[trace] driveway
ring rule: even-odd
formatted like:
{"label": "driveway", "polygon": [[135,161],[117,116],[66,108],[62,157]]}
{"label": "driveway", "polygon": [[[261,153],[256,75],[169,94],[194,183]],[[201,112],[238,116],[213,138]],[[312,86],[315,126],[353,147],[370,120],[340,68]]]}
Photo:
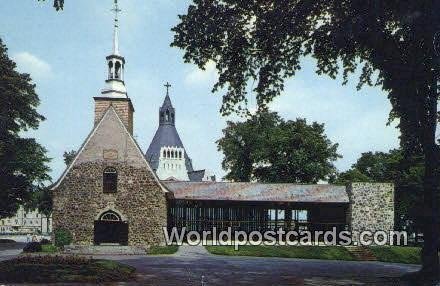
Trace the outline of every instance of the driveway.
{"label": "driveway", "polygon": [[[112,259],[136,267],[138,274],[137,282],[110,284],[108,285],[180,285],[212,286],[217,285],[253,285],[257,286],[278,285],[298,285],[317,286],[350,285],[406,285],[399,282],[397,278],[403,274],[418,270],[419,266],[413,265],[383,263],[379,262],[325,261],[327,260],[310,260],[283,258],[236,257],[211,255],[202,247],[181,246],[175,255],[153,256],[96,256],[96,258]],[[10,245],[0,245],[0,261],[12,258],[20,252],[24,244],[18,243]],[[56,285],[68,285],[66,284],[52,284]],[[83,284],[69,284],[73,285],[85,285]]]}
{"label": "driveway", "polygon": [[27,244],[25,243],[19,243],[15,242],[17,243],[0,243],[0,261],[8,260],[9,259],[13,258],[22,252],[23,247]]}
{"label": "driveway", "polygon": [[403,285],[395,278],[407,273],[418,270],[418,266],[414,265],[392,264],[377,262],[365,262],[333,261],[273,258],[241,257],[217,256],[206,254],[205,250],[199,247],[182,246],[176,255],[168,256],[128,257],[105,257],[109,259],[113,259],[136,267],[139,273],[139,282],[124,285],[242,285],[314,285],[318,286],[331,285]]}

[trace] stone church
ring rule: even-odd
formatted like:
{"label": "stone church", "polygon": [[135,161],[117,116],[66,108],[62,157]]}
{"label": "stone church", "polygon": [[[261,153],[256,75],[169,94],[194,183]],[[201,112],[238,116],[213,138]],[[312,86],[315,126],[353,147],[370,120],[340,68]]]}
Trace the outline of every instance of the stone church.
{"label": "stone church", "polygon": [[167,87],[165,99],[159,110],[159,126],[145,155],[133,137],[134,107],[127,93],[124,76],[125,59],[119,51],[118,34],[119,23],[117,1],[115,1],[115,21],[112,54],[106,57],[108,76],[100,95],[94,98],[95,110],[94,127],[83,143],[72,162],[53,186],[53,227],[55,234],[62,229],[71,233],[73,246],[120,245],[145,249],[152,245],[159,245],[164,243],[163,227],[203,231],[216,227],[219,232],[229,227],[247,232],[275,230],[281,227],[286,229],[325,230],[335,227],[340,230],[360,231],[365,230],[392,230],[394,226],[394,187],[390,184],[354,183],[348,186],[277,184],[218,182],[204,170],[194,170],[191,160],[176,129],[176,111],[172,104]]}
{"label": "stone church", "polygon": [[107,243],[116,243],[124,245],[144,245],[159,244],[163,239],[160,232],[161,228],[167,224],[166,190],[161,184],[157,176],[145,158],[143,153],[133,136],[133,119],[134,107],[127,93],[124,80],[125,58],[119,53],[118,32],[118,19],[116,15],[114,30],[113,53],[107,57],[108,77],[100,95],[94,98],[95,106],[94,127],[81,147],[73,161],[54,186],[54,229],[66,229],[72,234],[74,244],[89,245]]}

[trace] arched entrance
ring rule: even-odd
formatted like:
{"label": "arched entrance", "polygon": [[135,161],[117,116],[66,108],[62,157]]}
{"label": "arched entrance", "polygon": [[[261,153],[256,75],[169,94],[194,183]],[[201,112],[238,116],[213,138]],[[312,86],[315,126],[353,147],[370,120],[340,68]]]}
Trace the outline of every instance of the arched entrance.
{"label": "arched entrance", "polygon": [[122,221],[121,216],[117,213],[110,210],[105,212],[100,215],[98,220],[95,220],[94,225],[94,241],[95,245],[106,244],[113,244],[128,245],[128,223]]}

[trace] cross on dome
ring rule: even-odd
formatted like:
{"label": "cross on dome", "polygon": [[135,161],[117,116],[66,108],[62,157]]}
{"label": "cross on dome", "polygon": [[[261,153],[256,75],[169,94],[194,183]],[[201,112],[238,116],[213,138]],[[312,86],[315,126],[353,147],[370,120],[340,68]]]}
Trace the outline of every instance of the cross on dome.
{"label": "cross on dome", "polygon": [[169,89],[172,85],[168,82],[164,85],[166,88],[166,95],[169,95]]}

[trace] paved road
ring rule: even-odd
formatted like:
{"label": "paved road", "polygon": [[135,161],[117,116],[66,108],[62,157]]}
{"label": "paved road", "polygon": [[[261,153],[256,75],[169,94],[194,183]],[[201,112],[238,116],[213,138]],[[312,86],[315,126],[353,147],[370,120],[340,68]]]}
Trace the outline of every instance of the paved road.
{"label": "paved road", "polygon": [[16,256],[21,253],[23,248],[25,245],[25,243],[0,243],[0,261],[2,261],[10,259]]}
{"label": "paved road", "polygon": [[[210,255],[204,248],[184,246],[175,255],[167,256],[102,256],[96,257],[116,260],[136,267],[139,274],[137,282],[110,284],[109,285],[197,285],[209,286],[218,285],[297,285],[317,286],[350,285],[402,285],[393,278],[409,272],[418,270],[418,266],[412,265],[390,264],[378,262],[360,262],[338,261],[309,260],[278,258],[231,257]],[[16,244],[8,246],[0,246],[0,260],[11,258],[18,253],[23,244]]]}
{"label": "paved road", "polygon": [[[411,265],[389,264],[377,262],[365,262],[331,261],[277,258],[236,257],[214,256],[206,253],[204,249],[185,246],[180,248],[178,254],[171,256],[127,257],[108,257],[136,267],[140,275],[139,279],[145,282],[137,282],[141,285],[257,285],[314,285],[318,286],[331,285],[398,285],[395,278],[409,272],[418,270],[418,266]],[[126,285],[136,285],[134,282]]]}

